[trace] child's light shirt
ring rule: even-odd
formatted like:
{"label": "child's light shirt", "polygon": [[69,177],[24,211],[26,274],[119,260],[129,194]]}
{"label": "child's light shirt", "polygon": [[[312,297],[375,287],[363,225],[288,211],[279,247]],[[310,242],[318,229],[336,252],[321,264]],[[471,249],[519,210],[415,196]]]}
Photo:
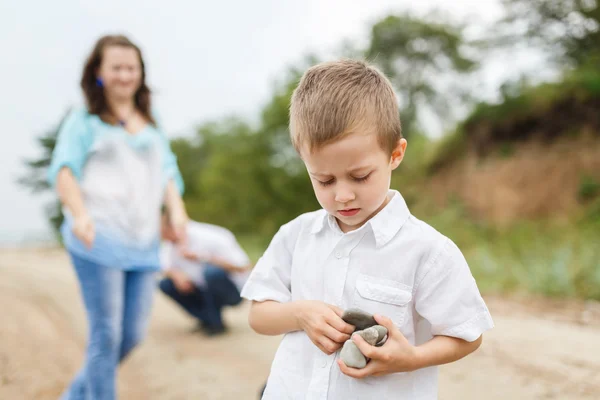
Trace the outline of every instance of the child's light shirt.
{"label": "child's light shirt", "polygon": [[60,128],[47,175],[49,185],[55,187],[58,174],[62,167],[69,167],[78,182],[85,207],[95,225],[95,237],[92,248],[88,249],[72,232],[74,220],[67,208],[63,206],[64,220],[61,229],[65,246],[69,251],[104,266],[126,270],[159,270],[160,220],[160,209],[163,202],[167,182],[172,179],[183,193],[183,181],[168,140],[160,128],[149,124],[136,134],[129,134],[122,126],[113,126],[104,122],[96,115],[89,114],[85,108],[79,108],[70,112]]}
{"label": "child's light shirt", "polygon": [[[224,260],[234,266],[241,269],[237,271],[228,272],[228,276],[240,291],[247,280],[249,273],[246,268],[250,262],[249,257],[237,241],[233,233],[226,228],[210,224],[190,221],[187,226],[186,249],[199,257],[217,257]],[[164,242],[161,251],[161,262],[164,270],[177,269],[185,273],[190,280],[198,287],[206,287],[206,282],[204,277],[206,262],[186,259],[178,246],[170,242]]]}
{"label": "child's light shirt", "polygon": [[[335,219],[324,210],[305,214],[282,226],[253,270],[241,294],[244,298],[257,301],[273,300],[280,302],[303,300],[318,300],[346,309],[354,307],[391,318],[411,344],[420,345],[436,335],[444,335],[474,341],[485,331],[493,327],[493,322],[464,257],[455,244],[430,226],[411,215],[400,193],[390,190],[391,200],[382,210],[359,229],[345,234],[340,229]],[[274,358],[264,399],[391,399],[429,400],[437,398],[438,367],[426,368],[412,372],[357,379],[343,375],[336,362],[340,351],[328,356],[315,346],[303,330],[285,334]]]}

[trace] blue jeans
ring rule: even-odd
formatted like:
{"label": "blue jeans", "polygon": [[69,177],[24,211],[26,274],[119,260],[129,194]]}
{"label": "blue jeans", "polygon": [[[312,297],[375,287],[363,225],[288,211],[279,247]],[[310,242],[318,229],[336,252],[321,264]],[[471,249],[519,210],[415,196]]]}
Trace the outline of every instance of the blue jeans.
{"label": "blue jeans", "polygon": [[221,268],[209,265],[205,267],[204,274],[206,285],[202,287],[196,287],[193,292],[185,294],[179,292],[176,288],[172,280],[168,278],[161,280],[159,284],[161,291],[171,298],[190,314],[202,322],[207,326],[216,327],[223,327],[222,310],[223,306],[231,306],[239,304],[242,300],[238,289],[229,277],[227,272]]}
{"label": "blue jeans", "polygon": [[154,273],[146,271],[126,271],[97,264],[73,254],[70,255],[75,268],[87,313],[89,328],[89,336],[84,365],[61,398],[65,400],[116,400],[116,375],[118,365],[143,338],[147,330],[155,285]]}

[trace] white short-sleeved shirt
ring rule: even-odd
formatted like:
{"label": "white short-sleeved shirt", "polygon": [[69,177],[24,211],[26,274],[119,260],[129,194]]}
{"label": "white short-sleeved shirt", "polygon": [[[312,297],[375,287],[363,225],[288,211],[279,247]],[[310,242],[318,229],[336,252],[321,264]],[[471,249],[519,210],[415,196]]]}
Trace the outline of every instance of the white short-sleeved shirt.
{"label": "white short-sleeved shirt", "polygon": [[[240,291],[247,280],[249,273],[246,268],[250,261],[246,253],[240,246],[232,232],[222,227],[204,223],[189,221],[187,231],[187,250],[201,257],[211,256],[220,258],[235,266],[240,267],[240,272],[235,272],[228,274]],[[169,242],[165,242],[161,250],[161,262],[163,269],[176,268],[182,270],[196,286],[201,287],[205,285],[204,272],[205,263],[186,259],[181,253],[179,247]]]}
{"label": "white short-sleeved shirt", "polygon": [[[257,301],[272,300],[282,302],[301,300],[319,300],[345,309],[357,307],[371,313],[378,313],[391,318],[411,344],[418,345],[430,340],[434,335],[446,335],[474,342],[484,331],[493,328],[493,322],[464,257],[455,244],[430,226],[411,215],[402,196],[397,191],[390,191],[391,201],[360,229],[344,234],[333,217],[323,210],[305,214],[282,226],[253,270],[241,294],[244,298]],[[273,361],[264,399],[393,399],[428,400],[437,398],[437,367],[424,368],[413,372],[357,379],[343,375],[336,362],[340,351],[328,356],[315,346],[303,330],[284,335]]]}

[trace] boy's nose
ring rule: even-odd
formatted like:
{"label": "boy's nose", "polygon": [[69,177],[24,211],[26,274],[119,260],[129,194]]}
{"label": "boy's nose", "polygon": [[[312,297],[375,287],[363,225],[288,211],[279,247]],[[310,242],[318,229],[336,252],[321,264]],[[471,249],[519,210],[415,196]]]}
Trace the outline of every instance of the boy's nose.
{"label": "boy's nose", "polygon": [[355,199],[355,195],[353,191],[348,189],[340,188],[342,189],[337,190],[336,193],[335,197],[335,201],[339,203],[345,204]]}

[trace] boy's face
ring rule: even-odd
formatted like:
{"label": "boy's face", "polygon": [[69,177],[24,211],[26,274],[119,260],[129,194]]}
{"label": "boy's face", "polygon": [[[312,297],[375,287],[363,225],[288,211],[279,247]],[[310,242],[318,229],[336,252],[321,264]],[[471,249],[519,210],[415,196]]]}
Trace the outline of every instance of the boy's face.
{"label": "boy's face", "polygon": [[342,231],[347,232],[357,229],[383,208],[389,200],[387,196],[390,185],[392,171],[397,168],[403,158],[407,143],[405,139],[400,139],[391,156],[380,147],[375,134],[352,133],[340,140],[316,149],[310,152],[306,145],[300,153],[309,173],[316,196],[320,204],[325,210],[336,218]]}

